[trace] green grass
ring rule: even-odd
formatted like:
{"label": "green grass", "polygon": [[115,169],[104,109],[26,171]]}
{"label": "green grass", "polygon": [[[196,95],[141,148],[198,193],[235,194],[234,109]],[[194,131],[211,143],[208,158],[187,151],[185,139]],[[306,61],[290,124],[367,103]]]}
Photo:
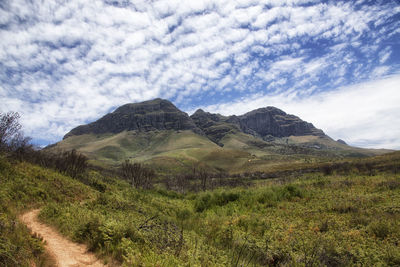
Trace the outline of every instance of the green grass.
{"label": "green grass", "polygon": [[27,228],[18,222],[18,215],[25,210],[42,206],[51,203],[64,203],[75,202],[93,197],[95,193],[88,187],[79,182],[55,172],[25,163],[11,162],[0,155],[0,266],[30,266],[34,263],[38,266],[53,266],[54,262],[50,258],[45,252],[42,240],[37,236],[31,235]]}
{"label": "green grass", "polygon": [[[166,266],[211,266],[268,265],[279,264],[306,266],[322,264],[332,266],[361,265],[365,266],[388,265],[400,262],[400,251],[397,245],[400,239],[400,212],[397,208],[400,202],[400,176],[386,173],[375,176],[324,176],[320,174],[308,175],[281,185],[282,180],[272,180],[266,185],[249,188],[221,189],[204,193],[183,195],[162,190],[139,192],[128,187],[122,182],[109,187],[109,191],[83,204],[77,202],[66,204],[51,203],[44,208],[41,215],[47,222],[55,225],[65,234],[78,241],[88,243],[92,249],[103,255],[109,255],[121,262],[147,266],[159,265]],[[183,233],[183,245],[179,247],[180,233]]]}
{"label": "green grass", "polygon": [[[138,161],[145,161],[150,160],[155,157],[187,157],[186,151],[191,150],[199,150],[209,151],[219,147],[204,136],[197,135],[190,131],[171,131],[137,132],[125,132],[113,135],[107,134],[100,135],[88,134],[70,137],[58,143],[49,150],[54,150],[58,149],[69,150],[76,148],[93,160],[104,164],[108,166],[119,164],[129,158]],[[192,155],[191,161],[198,161],[198,159]]]}
{"label": "green grass", "polygon": [[[126,131],[116,134],[87,134],[69,137],[65,139],[48,149],[53,151],[59,149],[67,150],[76,149],[89,157],[92,164],[107,167],[117,166],[127,159],[150,164],[162,172],[168,173],[173,172],[184,172],[190,170],[192,166],[200,163],[207,166],[214,171],[221,171],[235,173],[242,172],[265,171],[280,164],[292,164],[327,161],[349,157],[357,158],[379,154],[389,151],[381,150],[369,150],[351,147],[338,143],[327,137],[322,138],[314,136],[292,136],[288,138],[274,138],[274,141],[268,142],[245,133],[232,130],[219,141],[220,146],[204,136],[198,135],[191,131],[171,131],[152,131],[146,132]],[[165,168],[165,163],[159,159],[164,159],[170,164],[169,168]],[[226,124],[215,126],[216,130]],[[316,146],[321,149],[312,148]]]}
{"label": "green grass", "polygon": [[[387,155],[352,162],[354,169],[349,169],[345,174],[341,174],[343,166],[338,164],[329,175],[313,173],[300,176],[256,181],[248,188],[221,188],[206,192],[182,194],[158,188],[146,191],[133,189],[126,182],[91,171],[85,177],[86,186],[79,181],[42,168],[25,163],[11,164],[3,158],[0,162],[0,198],[2,205],[1,226],[6,225],[5,230],[1,229],[6,239],[0,242],[0,256],[12,255],[12,259],[25,263],[42,255],[42,244],[29,234],[21,225],[19,230],[10,231],[11,223],[19,212],[34,207],[42,207],[40,218],[76,242],[84,242],[103,259],[130,266],[264,266],[268,265],[305,266],[392,266],[400,264],[400,191],[399,152]],[[15,240],[26,248],[27,254],[22,254],[12,249]],[[369,172],[367,166],[374,166],[374,171]]]}

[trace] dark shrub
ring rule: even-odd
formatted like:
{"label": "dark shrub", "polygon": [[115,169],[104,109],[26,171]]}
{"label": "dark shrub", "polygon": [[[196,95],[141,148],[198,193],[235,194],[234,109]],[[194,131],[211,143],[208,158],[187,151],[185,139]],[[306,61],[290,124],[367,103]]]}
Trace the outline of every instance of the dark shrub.
{"label": "dark shrub", "polygon": [[387,222],[381,221],[376,221],[378,222],[373,222],[370,224],[369,224],[367,229],[369,233],[380,239],[385,239],[391,232],[391,227]]}

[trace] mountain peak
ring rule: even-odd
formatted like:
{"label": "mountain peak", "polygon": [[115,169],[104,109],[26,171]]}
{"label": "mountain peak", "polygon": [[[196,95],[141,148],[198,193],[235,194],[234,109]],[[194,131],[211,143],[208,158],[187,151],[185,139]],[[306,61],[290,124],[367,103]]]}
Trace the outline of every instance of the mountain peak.
{"label": "mountain peak", "polygon": [[241,116],[245,116],[250,114],[261,113],[267,113],[276,115],[280,115],[284,116],[288,114],[286,113],[280,109],[272,106],[266,106],[268,107],[264,107],[256,109],[246,113],[243,115]]}
{"label": "mountain peak", "polygon": [[143,114],[147,112],[153,112],[157,111],[166,112],[181,112],[173,103],[168,100],[159,98],[155,99],[137,103],[130,103],[123,105],[116,109],[113,113],[121,113],[126,114],[135,113],[139,113]]}
{"label": "mountain peak", "polygon": [[138,103],[130,103],[120,106],[113,112],[108,114],[96,121],[86,125],[82,125],[75,128],[65,135],[64,139],[70,136],[76,135],[89,134],[118,133],[124,131],[142,131],[165,130],[192,130],[197,133],[202,134],[202,132],[193,122],[187,114],[181,111],[173,104],[167,100],[159,98]]}
{"label": "mountain peak", "polygon": [[247,133],[257,136],[263,137],[271,135],[271,136],[280,137],[297,136],[306,135],[325,136],[322,130],[315,128],[312,124],[302,120],[298,117],[287,113],[275,107],[268,106],[264,108],[260,108],[249,112],[239,117],[242,130]]}
{"label": "mountain peak", "polygon": [[191,115],[194,116],[192,115],[197,115],[207,113],[202,109],[198,109]]}
{"label": "mountain peak", "polygon": [[190,130],[201,135],[206,135],[209,139],[218,144],[221,139],[226,135],[230,133],[240,131],[258,137],[264,138],[267,136],[282,137],[308,135],[325,136],[322,130],[317,129],[310,123],[304,121],[293,115],[287,114],[283,111],[277,108],[270,106],[254,110],[240,116],[224,116],[207,112],[201,109],[196,110],[194,114],[189,117],[186,113],[181,111],[173,103],[165,99],[158,98],[138,103],[130,103],[120,106],[113,112],[108,114],[96,121],[86,125],[82,125],[75,128],[65,135],[64,139],[70,136],[77,135],[88,134],[119,133],[125,131],[139,131],[144,132],[158,130]]}

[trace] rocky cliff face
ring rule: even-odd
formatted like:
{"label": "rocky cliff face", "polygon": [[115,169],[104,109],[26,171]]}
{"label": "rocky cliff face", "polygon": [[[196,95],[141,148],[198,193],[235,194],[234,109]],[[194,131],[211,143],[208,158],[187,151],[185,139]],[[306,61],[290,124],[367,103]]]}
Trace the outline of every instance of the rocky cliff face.
{"label": "rocky cliff face", "polygon": [[247,113],[239,117],[240,128],[246,133],[263,138],[267,136],[281,137],[310,135],[321,136],[325,135],[322,130],[317,129],[310,123],[304,121],[293,115],[287,114],[281,110],[274,107],[268,107],[264,108],[261,108]]}
{"label": "rocky cliff face", "polygon": [[299,136],[306,135],[324,136],[323,132],[315,127],[310,123],[306,122],[295,116],[287,114],[281,110],[273,107],[262,108],[252,111],[240,116],[223,116],[219,114],[213,114],[199,109],[190,117],[185,113],[180,110],[167,100],[159,99],[139,103],[127,104],[120,107],[96,121],[90,124],[78,126],[65,135],[64,139],[70,136],[86,134],[118,133],[124,131],[130,131],[134,130],[138,131],[169,130],[191,130],[196,133],[202,135],[206,135],[209,139],[215,143],[220,144],[220,140],[229,133],[242,132],[267,140],[270,136],[277,137]]}
{"label": "rocky cliff face", "polygon": [[193,121],[205,134],[209,139],[215,143],[219,144],[220,141],[226,134],[234,132],[240,131],[239,124],[229,122],[230,117],[223,116],[219,114],[214,114],[207,112],[202,111],[204,110],[198,109],[194,114],[190,116]]}
{"label": "rocky cliff face", "polygon": [[240,131],[266,140],[272,136],[277,137],[302,136],[307,135],[324,136],[323,131],[316,128],[310,123],[303,121],[299,118],[293,115],[287,114],[281,110],[273,107],[267,107],[252,111],[240,116],[231,116],[227,117],[219,114],[214,114],[206,112],[200,109],[195,112],[191,117],[195,124],[213,141],[217,143],[227,134],[236,131]]}
{"label": "rocky cliff face", "polygon": [[78,126],[65,135],[64,139],[70,136],[92,133],[96,134],[109,133],[118,133],[125,130],[129,131],[134,130],[141,131],[164,130],[191,130],[199,134],[204,134],[194,123],[187,114],[181,111],[173,105],[170,101],[161,99],[154,99],[156,100],[147,101],[140,103],[127,104],[118,108],[113,112],[106,115],[100,119],[90,124]]}

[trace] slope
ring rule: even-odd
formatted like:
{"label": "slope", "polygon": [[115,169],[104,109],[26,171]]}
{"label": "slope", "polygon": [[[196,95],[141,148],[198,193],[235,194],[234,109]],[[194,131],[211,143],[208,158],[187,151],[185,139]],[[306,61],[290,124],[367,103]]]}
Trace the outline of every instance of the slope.
{"label": "slope", "polygon": [[279,161],[285,162],[324,161],[334,158],[371,156],[387,152],[378,150],[367,150],[348,146],[344,143],[334,141],[321,130],[295,116],[273,107],[257,109],[240,116],[225,116],[218,114],[213,114],[199,109],[190,117],[167,100],[159,99],[124,105],[94,122],[76,127],[66,134],[63,140],[47,148],[49,150],[67,150],[76,149],[88,156],[93,164],[105,166],[115,166],[128,159],[152,164],[154,169],[164,172],[180,172],[190,170],[193,165],[200,164],[207,166],[214,171],[252,171],[252,166],[256,163],[267,168],[271,164],[276,165]]}
{"label": "slope", "polygon": [[89,266],[100,267],[105,266],[96,258],[94,254],[87,251],[87,247],[82,244],[78,244],[74,243],[62,236],[52,228],[38,221],[39,208],[22,214],[20,220],[27,225],[30,230],[37,235],[41,236],[45,243],[46,250],[54,257],[56,266],[58,267],[81,266]]}
{"label": "slope", "polygon": [[[383,156],[341,163],[358,169],[335,169],[331,175],[317,172],[295,177],[284,176],[280,179],[254,180],[248,188],[219,188],[203,192],[178,193],[159,188],[151,190],[139,190],[130,187],[126,182],[92,171],[81,176],[103,184],[102,190],[97,190],[69,177],[26,163],[9,163],[2,161],[0,173],[4,179],[0,180],[1,204],[5,208],[19,203],[19,212],[28,205],[42,207],[38,219],[54,227],[65,236],[85,244],[98,255],[111,259],[110,265],[143,266],[261,266],[277,265],[282,266],[303,265],[330,266],[397,266],[400,262],[400,252],[398,241],[400,237],[399,212],[400,199],[399,152]],[[372,170],[362,170],[359,165],[373,164]],[[28,233],[21,242],[30,242]],[[23,262],[18,261],[15,265],[24,266]]]}

